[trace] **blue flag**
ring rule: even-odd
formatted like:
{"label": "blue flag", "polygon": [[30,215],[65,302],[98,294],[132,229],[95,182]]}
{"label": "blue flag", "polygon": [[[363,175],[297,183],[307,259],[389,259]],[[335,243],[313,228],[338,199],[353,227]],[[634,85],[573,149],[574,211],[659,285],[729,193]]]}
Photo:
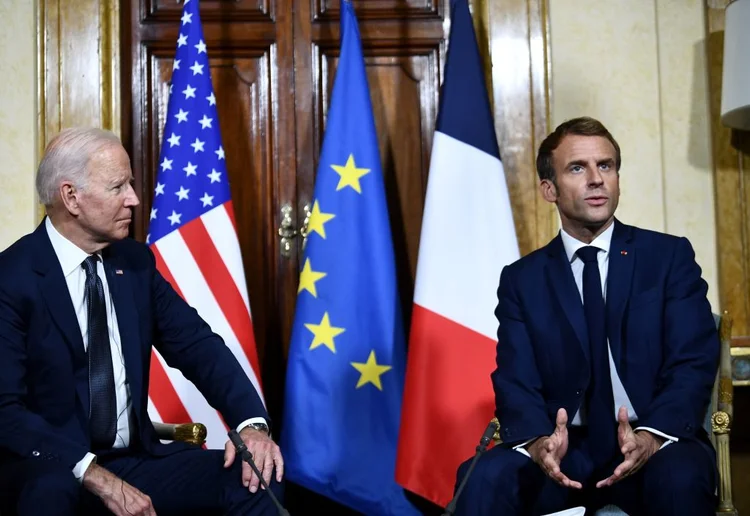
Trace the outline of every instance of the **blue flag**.
{"label": "blue flag", "polygon": [[313,209],[309,221],[288,362],[284,423],[281,445],[285,458],[287,479],[368,515],[418,514],[394,479],[395,460],[405,368],[405,339],[395,272],[395,262],[375,127],[356,17],[350,2],[342,2],[341,23],[341,52],[333,88],[322,150],[315,184]]}

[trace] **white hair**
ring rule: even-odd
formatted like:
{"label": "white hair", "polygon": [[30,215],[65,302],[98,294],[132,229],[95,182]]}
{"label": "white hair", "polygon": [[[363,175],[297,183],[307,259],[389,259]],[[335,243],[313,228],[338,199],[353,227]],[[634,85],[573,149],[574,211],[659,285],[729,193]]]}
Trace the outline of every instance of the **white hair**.
{"label": "white hair", "polygon": [[77,189],[85,189],[88,177],[87,166],[89,159],[104,146],[114,144],[121,144],[120,139],[110,131],[96,128],[79,127],[65,129],[52,138],[47,146],[37,171],[36,180],[36,188],[41,203],[46,206],[51,206],[56,199],[60,185],[64,181],[71,181]]}

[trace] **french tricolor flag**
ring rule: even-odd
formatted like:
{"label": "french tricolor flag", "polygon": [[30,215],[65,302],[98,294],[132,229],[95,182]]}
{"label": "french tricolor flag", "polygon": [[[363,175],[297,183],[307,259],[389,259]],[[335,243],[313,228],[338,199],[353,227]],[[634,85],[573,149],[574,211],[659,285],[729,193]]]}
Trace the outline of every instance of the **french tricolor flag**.
{"label": "french tricolor flag", "polygon": [[497,302],[496,293],[502,267],[520,258],[504,171],[500,156],[480,57],[467,0],[453,0],[451,28],[436,131],[434,137],[419,251],[396,470],[397,483],[444,507],[452,497],[458,465],[473,455],[479,438],[494,414],[494,396],[490,375],[495,366],[497,323],[494,313]]}

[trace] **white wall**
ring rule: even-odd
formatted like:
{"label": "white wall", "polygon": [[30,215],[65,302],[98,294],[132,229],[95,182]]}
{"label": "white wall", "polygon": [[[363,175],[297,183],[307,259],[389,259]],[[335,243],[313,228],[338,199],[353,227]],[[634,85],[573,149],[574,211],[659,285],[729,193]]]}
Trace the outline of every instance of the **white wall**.
{"label": "white wall", "polygon": [[36,164],[36,130],[37,118],[36,93],[36,0],[1,0],[0,5],[0,19],[4,25],[0,33],[0,69],[2,73],[0,84],[0,249],[4,249],[19,237],[33,230],[37,221],[38,212],[34,186],[34,179]]}
{"label": "white wall", "polygon": [[594,116],[605,124],[621,146],[623,159],[621,174],[622,195],[617,215],[624,222],[642,227],[688,237],[695,248],[698,262],[709,285],[709,299],[715,312],[719,311],[715,214],[709,118],[704,9],[702,2],[695,0],[549,0],[552,62],[552,127],[569,118],[584,115]]}

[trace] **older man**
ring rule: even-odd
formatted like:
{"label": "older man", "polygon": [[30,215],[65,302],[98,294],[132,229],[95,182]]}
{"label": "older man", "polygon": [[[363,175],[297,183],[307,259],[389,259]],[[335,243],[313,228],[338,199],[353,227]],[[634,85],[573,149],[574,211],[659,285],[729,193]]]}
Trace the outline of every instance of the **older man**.
{"label": "older man", "polygon": [[33,233],[23,237],[0,255],[0,513],[5,514],[88,514],[107,509],[117,515],[226,512],[232,514],[273,514],[269,496],[258,488],[258,480],[228,442],[225,451],[205,450],[182,443],[160,444],[147,413],[148,375],[152,346],[194,383],[230,426],[238,429],[272,489],[280,493],[283,471],[282,454],[270,437],[266,412],[253,386],[222,339],[176,293],[155,267],[155,260],[147,246],[127,238],[134,208],[138,203],[128,156],[117,137],[103,130],[74,128],[63,131],[49,143],[37,173],[37,191],[48,215]]}

